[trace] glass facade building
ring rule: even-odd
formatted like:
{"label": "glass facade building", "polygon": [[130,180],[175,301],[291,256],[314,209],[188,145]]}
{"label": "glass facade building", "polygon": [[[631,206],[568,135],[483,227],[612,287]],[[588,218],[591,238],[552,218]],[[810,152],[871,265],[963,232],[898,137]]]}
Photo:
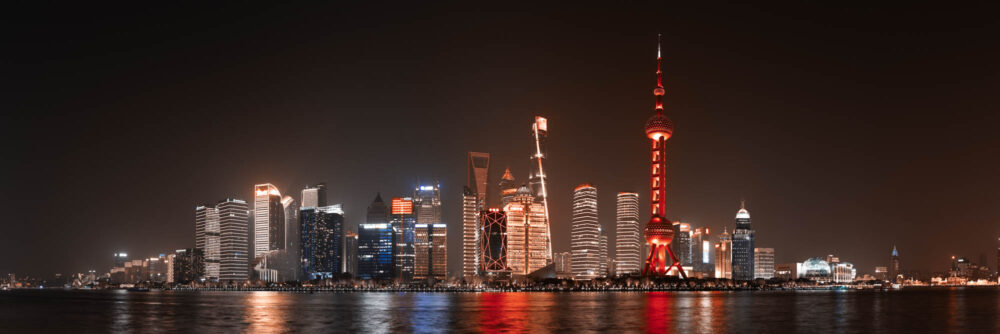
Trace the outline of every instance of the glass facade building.
{"label": "glass facade building", "polygon": [[773,278],[775,273],[774,252],[774,248],[755,248],[754,253],[755,279],[769,279]]}
{"label": "glass facade building", "polygon": [[584,184],[575,188],[573,194],[571,240],[572,266],[573,274],[577,279],[586,280],[595,278],[599,275],[601,257],[599,252],[600,232],[600,226],[598,222],[597,189],[589,184]]}
{"label": "glass facade building", "polygon": [[300,261],[304,279],[316,279],[331,278],[343,271],[344,243],[344,214],[340,205],[320,207],[305,207],[299,213],[301,229],[301,241],[302,249]]}
{"label": "glass facade building", "polygon": [[249,279],[249,252],[250,246],[248,238],[249,228],[249,207],[247,202],[239,199],[228,199],[215,204],[219,215],[220,235],[220,266],[219,282],[238,281],[244,281]]}
{"label": "glass facade building", "polygon": [[749,214],[744,205],[738,212],[736,216],[736,227],[732,235],[732,279],[741,281],[753,280],[756,273],[754,265],[754,230],[751,229],[751,222]]}
{"label": "glass facade building", "polygon": [[463,276],[467,281],[478,274],[479,262],[479,233],[478,212],[476,195],[468,186],[463,187],[462,226],[462,272]]}
{"label": "glass facade building", "polygon": [[391,213],[389,219],[391,227],[394,233],[394,237],[393,241],[394,247],[393,259],[394,267],[394,278],[401,280],[403,282],[408,282],[413,279],[415,263],[415,229],[416,219],[413,208],[413,200],[410,198],[393,198],[391,204]]}
{"label": "glass facade building", "polygon": [[361,279],[372,280],[391,280],[394,276],[393,253],[393,246],[394,232],[391,226],[387,223],[375,224],[369,224],[360,224],[358,228],[358,272],[357,277]]}
{"label": "glass facade building", "polygon": [[507,260],[507,234],[506,213],[497,209],[492,209],[488,211],[482,211],[480,215],[482,222],[481,242],[482,258],[480,262],[483,266],[481,271],[487,274],[508,271]]}
{"label": "glass facade building", "polygon": [[638,193],[630,192],[620,192],[617,196],[616,229],[616,253],[617,265],[615,275],[622,275],[639,274],[643,263],[642,252],[643,239],[641,226],[639,220],[639,197]]}
{"label": "glass facade building", "polygon": [[413,208],[416,221],[414,228],[414,238],[413,247],[415,253],[413,279],[420,280],[433,279],[441,281],[447,279],[447,225],[442,221],[441,202],[439,184],[419,186],[415,189],[413,201]]}

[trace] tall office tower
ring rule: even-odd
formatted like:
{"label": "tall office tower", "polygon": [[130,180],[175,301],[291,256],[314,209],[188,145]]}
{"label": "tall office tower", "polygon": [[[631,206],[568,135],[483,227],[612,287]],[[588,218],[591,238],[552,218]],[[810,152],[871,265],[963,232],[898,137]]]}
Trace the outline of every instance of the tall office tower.
{"label": "tall office tower", "polygon": [[386,204],[381,197],[379,192],[377,194],[371,205],[368,207],[366,217],[365,223],[370,224],[386,224],[389,222],[388,219],[389,210]]}
{"label": "tall office tower", "polygon": [[180,249],[175,251],[172,263],[173,282],[179,284],[189,284],[197,281],[204,276],[204,269],[203,254],[200,249]]}
{"label": "tall office tower", "polygon": [[754,279],[770,279],[774,277],[775,268],[774,267],[774,248],[754,248],[754,262],[755,272]]}
{"label": "tall office tower", "polygon": [[220,274],[221,246],[221,239],[220,218],[216,206],[196,206],[195,213],[196,228],[195,235],[195,248],[200,249],[204,255],[203,259],[205,268],[204,271],[205,279],[209,281],[218,281]]}
{"label": "tall office tower", "polygon": [[463,278],[468,280],[477,275],[479,266],[479,234],[478,213],[476,195],[467,185],[463,189],[462,226],[463,230],[462,241],[462,269]]}
{"label": "tall office tower", "polygon": [[254,220],[254,233],[253,246],[255,259],[261,257],[271,250],[280,250],[285,248],[285,228],[284,209],[281,203],[281,195],[277,188],[270,183],[255,185]]}
{"label": "tall office tower", "polygon": [[617,264],[615,274],[619,276],[623,275],[640,274],[642,259],[642,246],[643,242],[639,220],[639,197],[638,193],[630,192],[620,192],[617,196],[616,231],[616,250]]}
{"label": "tall office tower", "polygon": [[344,273],[348,273],[352,277],[357,277],[357,258],[358,236],[355,232],[345,231],[343,254],[344,254],[343,259],[344,259],[342,268]]}
{"label": "tall office tower", "polygon": [[302,191],[302,202],[301,207],[305,208],[308,207],[316,207],[327,206],[327,196],[325,183],[319,183],[314,186],[306,186]]}
{"label": "tall office tower", "polygon": [[[666,213],[666,161],[665,146],[666,142],[672,135],[674,130],[672,121],[663,114],[663,106],[662,99],[665,93],[662,83],[661,59],[659,42],[658,40],[657,55],[657,87],[653,90],[656,98],[655,114],[646,121],[644,129],[647,137],[650,141],[651,145],[649,160],[651,164],[651,219],[643,231],[647,242],[650,246],[650,251],[643,270],[643,275],[665,276],[675,267],[683,278],[687,278],[683,268],[669,246],[672,241],[674,232],[671,222],[665,217]],[[668,256],[672,263],[667,266]]]}
{"label": "tall office tower", "polygon": [[599,243],[600,227],[598,222],[597,199],[597,189],[589,184],[583,184],[575,187],[573,197],[571,239],[572,265],[573,274],[577,279],[588,280],[598,276],[600,265]]}
{"label": "tall office tower", "polygon": [[507,233],[506,214],[498,209],[492,208],[487,211],[482,211],[479,216],[481,220],[482,231],[480,240],[481,260],[482,267],[480,271],[487,275],[496,275],[508,271],[507,260]]}
{"label": "tall office tower", "polygon": [[703,228],[696,228],[692,234],[691,240],[693,254],[692,257],[694,261],[692,265],[693,270],[697,276],[703,278],[714,277],[715,269],[714,263],[715,253],[712,242],[710,240],[710,232],[708,227]]}
{"label": "tall office tower", "polygon": [[299,206],[291,196],[284,196],[282,200],[282,205],[284,210],[285,222],[286,253],[282,256],[283,276],[285,280],[298,281],[301,270],[300,266],[301,250],[300,224],[299,217]]}
{"label": "tall office tower", "polygon": [[301,241],[302,249],[300,261],[304,279],[319,279],[332,278],[343,271],[344,213],[340,204],[321,207],[304,207],[299,213],[301,229]]}
{"label": "tall office tower", "polygon": [[395,234],[390,224],[386,223],[366,223],[358,225],[358,246],[357,250],[358,258],[358,278],[368,280],[390,280],[394,278],[394,249],[393,240]]}
{"label": "tall office tower", "polygon": [[754,245],[754,232],[751,228],[751,222],[749,212],[745,209],[745,205],[741,204],[741,208],[736,215],[736,227],[732,235],[732,274],[734,280],[752,280],[755,274],[753,253]]}
{"label": "tall office tower", "polygon": [[512,201],[517,191],[517,186],[516,186],[514,177],[511,172],[509,168],[507,168],[504,173],[499,183],[499,187],[501,192],[501,203],[500,207],[503,208]]}
{"label": "tall office tower", "polygon": [[485,210],[486,206],[488,175],[490,160],[490,153],[468,152],[468,165],[467,184],[472,191],[477,195],[477,210]]}
{"label": "tall office tower", "polygon": [[724,228],[724,232],[720,236],[719,242],[715,246],[716,252],[715,261],[715,278],[733,279],[732,256],[732,240],[728,232]]}
{"label": "tall office tower", "polygon": [[394,278],[401,280],[403,282],[408,282],[413,279],[415,255],[414,242],[415,237],[414,232],[416,220],[413,210],[413,202],[412,198],[393,198],[391,202],[391,207],[390,224],[394,232]]}
{"label": "tall office tower", "polygon": [[673,223],[674,233],[673,239],[671,245],[671,247],[677,257],[680,261],[682,265],[691,265],[693,262],[692,254],[691,231],[690,223],[683,223],[678,221]]}
{"label": "tall office tower", "polygon": [[900,267],[900,263],[898,251],[894,243],[891,253],[889,269],[889,282],[901,282],[900,275],[901,274]]}
{"label": "tall office tower", "polygon": [[228,199],[218,203],[216,207],[219,216],[220,232],[220,271],[219,282],[238,281],[244,281],[249,279],[249,256],[247,252],[249,248],[248,231],[250,230],[248,225],[249,217],[249,206],[247,202],[239,199]]}
{"label": "tall office tower", "polygon": [[609,257],[608,250],[608,237],[604,234],[602,229],[599,239],[599,267],[598,276],[603,277],[607,276],[609,267],[608,266],[608,261]]}
{"label": "tall office tower", "polygon": [[547,234],[548,230],[547,222],[544,215],[544,206],[534,201],[534,197],[530,189],[526,186],[521,186],[512,200],[503,210],[506,214],[507,238],[507,265],[511,270],[513,275],[528,275],[546,266],[552,260],[548,257],[550,241]]}
{"label": "tall office tower", "polygon": [[413,207],[416,218],[414,234],[414,249],[415,253],[413,278],[417,280],[426,280],[430,278],[443,281],[447,278],[446,229],[447,225],[442,222],[440,193],[439,184],[419,186],[414,190]]}
{"label": "tall office tower", "polygon": [[[547,200],[547,190],[546,186],[547,180],[547,175],[544,170],[543,163],[547,156],[547,139],[548,135],[547,126],[547,119],[537,115],[532,125],[533,138],[535,142],[535,153],[532,157],[532,161],[534,169],[529,178],[529,183],[536,202],[542,204],[546,223],[546,237],[551,240],[551,223],[549,208]],[[552,249],[550,240],[547,248],[547,257],[551,263],[552,255]]]}

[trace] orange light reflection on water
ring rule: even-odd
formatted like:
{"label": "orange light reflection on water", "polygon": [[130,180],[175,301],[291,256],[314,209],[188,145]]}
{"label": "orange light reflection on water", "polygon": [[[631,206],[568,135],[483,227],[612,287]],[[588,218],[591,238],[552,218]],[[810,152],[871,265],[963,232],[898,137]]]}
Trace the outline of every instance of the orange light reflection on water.
{"label": "orange light reflection on water", "polygon": [[257,291],[249,293],[244,301],[245,309],[244,322],[248,324],[247,332],[252,333],[275,333],[286,332],[285,321],[287,314],[285,307],[289,300],[289,295],[278,292]]}

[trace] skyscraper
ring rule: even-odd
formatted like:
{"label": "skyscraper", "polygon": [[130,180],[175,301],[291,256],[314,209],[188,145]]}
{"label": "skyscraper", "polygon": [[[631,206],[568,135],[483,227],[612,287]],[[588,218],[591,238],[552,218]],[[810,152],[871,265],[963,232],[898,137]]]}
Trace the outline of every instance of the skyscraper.
{"label": "skyscraper", "polygon": [[643,241],[639,219],[639,197],[638,193],[630,192],[620,192],[617,196],[616,231],[616,252],[617,264],[615,274],[619,276],[624,275],[639,274],[641,269],[642,261],[642,247]]}
{"label": "skyscraper", "polygon": [[282,268],[283,278],[287,280],[298,281],[301,270],[300,266],[301,250],[300,224],[299,217],[299,206],[291,196],[283,196],[282,203],[284,211],[285,221],[286,254],[282,258]]}
{"label": "skyscraper", "polygon": [[754,262],[755,272],[754,279],[770,279],[774,277],[775,268],[774,267],[774,248],[754,248]]}
{"label": "skyscraper", "polygon": [[689,223],[684,223],[677,221],[673,222],[674,234],[671,246],[672,249],[682,265],[692,265],[693,261],[692,254],[691,231],[691,227]]}
{"label": "skyscraper", "polygon": [[[674,130],[672,121],[663,114],[663,108],[662,97],[666,94],[662,82],[661,59],[659,41],[658,40],[657,55],[657,87],[653,90],[656,98],[655,114],[647,120],[644,127],[647,138],[650,139],[651,149],[649,158],[651,163],[651,172],[650,176],[651,184],[651,218],[644,230],[645,238],[651,249],[646,261],[643,271],[643,275],[665,276],[675,267],[683,278],[687,277],[679,261],[669,247],[674,235],[672,224],[666,217],[666,161],[665,146],[666,142],[672,135]],[[670,265],[666,265],[668,260],[672,261]]]}
{"label": "skyscraper", "polygon": [[517,186],[516,186],[514,177],[509,168],[507,168],[504,173],[499,183],[499,187],[501,192],[501,202],[500,207],[503,208],[512,201],[517,191]]}
{"label": "skyscraper", "polygon": [[599,240],[599,264],[598,277],[604,277],[608,275],[608,269],[609,271],[608,262],[609,258],[608,249],[608,236],[604,234],[602,229],[600,233]]}
{"label": "skyscraper", "polygon": [[715,257],[715,250],[711,241],[709,228],[696,228],[692,234],[692,254],[693,261],[692,268],[696,276],[704,278],[709,277],[714,277],[715,271],[714,259]]}
{"label": "skyscraper", "polygon": [[360,224],[358,228],[357,267],[357,277],[363,279],[389,280],[393,278],[394,270],[394,232],[388,221],[388,208],[378,193],[368,209],[365,224]]}
{"label": "skyscraper", "polygon": [[463,230],[462,241],[462,249],[463,255],[462,259],[463,277],[468,280],[477,275],[479,266],[479,242],[480,232],[478,220],[478,212],[476,195],[467,185],[463,189],[462,226]]}
{"label": "skyscraper", "polygon": [[889,282],[899,282],[901,281],[900,277],[899,277],[901,273],[900,268],[900,261],[898,251],[894,243],[891,254],[889,269]]}
{"label": "skyscraper", "polygon": [[543,166],[544,162],[547,157],[547,140],[548,136],[547,119],[537,115],[532,125],[533,138],[535,143],[535,153],[532,157],[532,165],[534,169],[529,178],[529,185],[537,203],[541,203],[544,211],[546,231],[546,237],[549,241],[547,248],[547,257],[551,263],[552,258],[551,233],[551,222],[549,208],[547,198],[547,176]]}
{"label": "skyscraper", "polygon": [[719,242],[715,246],[716,252],[715,261],[715,278],[733,279],[732,264],[732,240],[728,232],[724,228],[724,232],[720,236]]}
{"label": "skyscraper", "polygon": [[391,204],[390,224],[394,232],[394,278],[401,280],[403,282],[408,282],[413,280],[415,255],[414,243],[416,218],[413,211],[413,199],[408,197],[406,198],[393,198]]}
{"label": "skyscraper", "polygon": [[736,215],[736,227],[732,235],[732,274],[734,280],[752,280],[755,274],[754,259],[753,253],[754,245],[754,230],[751,229],[751,223],[750,216],[744,205],[741,204],[741,208]]}
{"label": "skyscraper", "polygon": [[216,204],[220,227],[220,269],[219,282],[238,281],[244,281],[249,279],[249,256],[247,252],[249,248],[248,231],[249,207],[246,201],[235,199],[227,199]]}
{"label": "skyscraper", "polygon": [[221,239],[220,218],[216,207],[203,205],[196,207],[195,212],[196,231],[195,232],[195,248],[201,250],[203,255],[204,273],[205,279],[211,281],[218,281],[220,274],[221,244]]}
{"label": "skyscraper", "polygon": [[254,257],[258,258],[273,250],[285,249],[285,228],[284,209],[281,203],[281,195],[277,188],[270,183],[255,185],[254,218],[254,239],[253,241]]}
{"label": "skyscraper", "polygon": [[550,242],[548,238],[548,228],[544,214],[544,206],[534,201],[534,196],[526,185],[519,188],[512,200],[503,208],[506,214],[507,252],[507,265],[514,275],[527,275],[546,266],[552,260],[548,258],[548,246]]}
{"label": "skyscraper", "polygon": [[488,179],[488,173],[490,161],[490,154],[479,152],[468,152],[468,173],[467,175],[469,188],[477,195],[477,210],[484,210],[487,204],[486,203]]}
{"label": "skyscraper", "polygon": [[327,200],[326,187],[325,183],[319,183],[314,186],[306,186],[302,191],[302,203],[301,207],[305,208],[308,207],[319,207],[327,205]]}
{"label": "skyscraper", "polygon": [[416,221],[414,233],[414,249],[415,253],[413,278],[417,280],[425,280],[431,278],[442,281],[447,278],[447,226],[442,220],[440,190],[438,184],[419,186],[414,190],[413,207],[416,217]]}
{"label": "skyscraper", "polygon": [[479,248],[482,252],[481,256],[482,272],[487,275],[496,275],[508,271],[507,262],[507,233],[506,214],[498,209],[493,208],[487,211],[481,212],[479,216],[482,221],[482,230]]}
{"label": "skyscraper", "polygon": [[332,278],[343,271],[344,242],[344,213],[340,205],[319,207],[303,207],[299,214],[301,229],[301,241],[302,249],[300,261],[304,279],[317,279]]}
{"label": "skyscraper", "polygon": [[588,280],[597,277],[600,269],[600,226],[598,220],[597,189],[589,184],[583,184],[576,187],[573,194],[571,238],[572,266],[573,274],[577,279]]}
{"label": "skyscraper", "polygon": [[348,273],[352,277],[357,277],[357,260],[358,238],[357,234],[349,231],[345,231],[344,246],[343,255],[344,253],[344,264],[342,268],[344,273]]}

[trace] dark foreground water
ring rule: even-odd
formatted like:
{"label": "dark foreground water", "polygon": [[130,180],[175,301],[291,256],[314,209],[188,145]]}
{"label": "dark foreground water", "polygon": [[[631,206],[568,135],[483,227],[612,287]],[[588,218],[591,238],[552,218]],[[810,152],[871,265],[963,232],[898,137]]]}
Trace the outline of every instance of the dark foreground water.
{"label": "dark foreground water", "polygon": [[1000,290],[989,288],[909,289],[890,292],[864,291],[730,292],[571,293],[324,293],[252,292],[205,292],[47,291],[25,290],[0,292],[0,332],[44,333],[115,332],[182,332],[205,333],[232,332],[524,332],[590,332],[769,333],[992,333],[1000,330]]}

